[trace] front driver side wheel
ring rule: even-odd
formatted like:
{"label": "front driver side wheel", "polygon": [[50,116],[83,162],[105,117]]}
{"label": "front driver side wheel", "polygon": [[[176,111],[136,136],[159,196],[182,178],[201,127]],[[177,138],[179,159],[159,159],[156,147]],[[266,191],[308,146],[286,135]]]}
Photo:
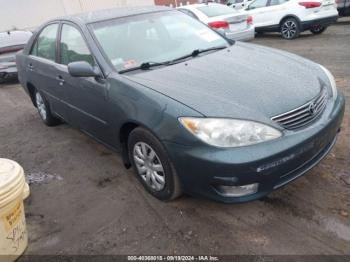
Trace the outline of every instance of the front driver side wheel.
{"label": "front driver side wheel", "polygon": [[136,174],[139,180],[147,191],[156,198],[164,201],[173,200],[181,196],[182,192],[181,183],[171,162],[163,146],[153,134],[147,130],[139,127],[135,129],[130,133],[128,141],[128,148],[129,158]]}
{"label": "front driver side wheel", "polygon": [[286,19],[281,23],[280,30],[281,34],[284,39],[290,40],[294,39],[298,37],[300,33],[300,28],[299,23],[296,19],[291,17]]}

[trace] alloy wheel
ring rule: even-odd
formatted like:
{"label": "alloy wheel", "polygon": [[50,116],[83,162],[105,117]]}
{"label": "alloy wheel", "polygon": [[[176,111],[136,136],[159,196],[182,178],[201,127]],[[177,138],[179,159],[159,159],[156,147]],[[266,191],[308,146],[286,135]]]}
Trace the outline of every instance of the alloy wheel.
{"label": "alloy wheel", "polygon": [[133,151],[133,156],[135,164],[137,168],[138,173],[143,180],[149,188],[157,192],[162,191],[165,187],[165,175],[163,166],[158,156],[154,150],[147,144],[143,142],[138,142],[140,143],[135,144]]}
{"label": "alloy wheel", "polygon": [[313,27],[311,31],[315,34],[317,34],[323,31],[324,29],[324,27],[320,25],[317,25]]}
{"label": "alloy wheel", "polygon": [[288,39],[290,39],[294,37],[296,35],[297,31],[297,25],[294,21],[288,20],[284,22],[281,28],[281,32],[284,37]]}
{"label": "alloy wheel", "polygon": [[44,121],[47,119],[47,111],[46,106],[44,102],[43,98],[39,92],[37,92],[36,95],[36,103],[38,111],[41,117]]}

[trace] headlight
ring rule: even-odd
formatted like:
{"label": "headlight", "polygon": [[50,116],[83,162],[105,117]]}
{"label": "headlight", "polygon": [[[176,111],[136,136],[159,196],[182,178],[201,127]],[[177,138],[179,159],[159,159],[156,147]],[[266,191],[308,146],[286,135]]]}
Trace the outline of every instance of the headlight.
{"label": "headlight", "polygon": [[282,133],[278,130],[269,126],[255,122],[242,120],[213,118],[200,118],[184,117],[179,119],[180,123],[188,130],[197,137],[206,143],[212,146],[230,148],[228,147],[238,147],[252,145],[271,140],[276,139],[282,136]]}
{"label": "headlight", "polygon": [[336,100],[338,95],[338,93],[336,83],[334,77],[330,71],[321,65],[320,66],[323,71],[324,71],[328,78],[330,82],[332,90],[333,95],[333,99]]}

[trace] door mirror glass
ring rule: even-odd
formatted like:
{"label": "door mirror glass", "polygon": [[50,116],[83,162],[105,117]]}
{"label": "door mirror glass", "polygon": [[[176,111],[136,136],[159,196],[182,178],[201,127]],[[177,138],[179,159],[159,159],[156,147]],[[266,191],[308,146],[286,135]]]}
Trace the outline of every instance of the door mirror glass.
{"label": "door mirror glass", "polygon": [[77,62],[73,62],[68,64],[68,71],[71,76],[76,77],[98,77],[101,75],[99,69],[96,67],[91,66],[88,62],[84,61],[79,61]]}

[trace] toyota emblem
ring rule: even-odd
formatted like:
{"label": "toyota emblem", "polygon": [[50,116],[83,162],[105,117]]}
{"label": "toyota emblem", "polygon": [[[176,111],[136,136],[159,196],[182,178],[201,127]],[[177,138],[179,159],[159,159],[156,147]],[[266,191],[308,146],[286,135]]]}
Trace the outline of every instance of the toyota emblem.
{"label": "toyota emblem", "polygon": [[309,113],[312,115],[314,115],[316,111],[316,104],[315,103],[311,103],[309,107]]}

